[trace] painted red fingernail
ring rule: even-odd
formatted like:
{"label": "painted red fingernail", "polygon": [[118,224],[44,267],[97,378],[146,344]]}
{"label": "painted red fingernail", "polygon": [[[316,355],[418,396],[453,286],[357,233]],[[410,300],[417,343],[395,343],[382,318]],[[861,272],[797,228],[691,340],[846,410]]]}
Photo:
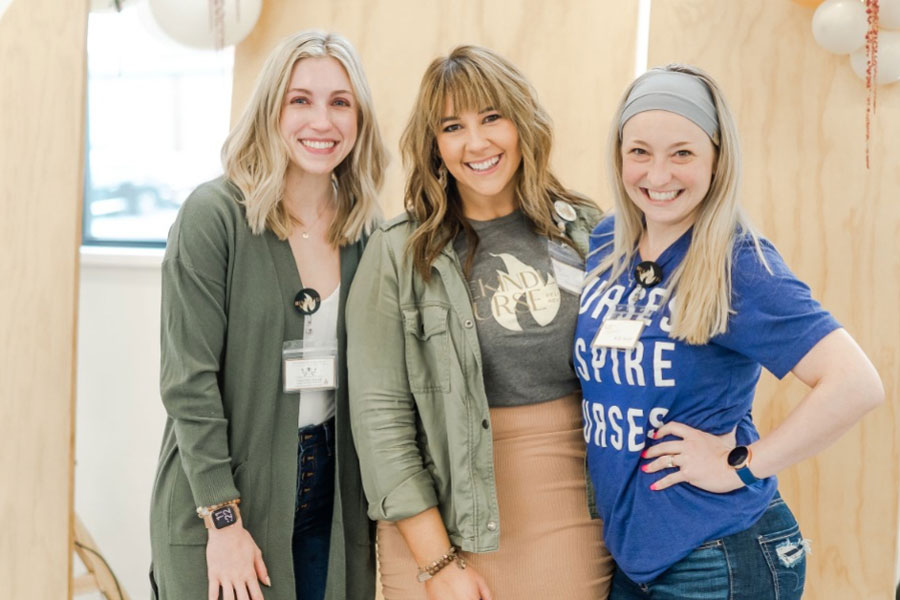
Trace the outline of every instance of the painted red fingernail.
{"label": "painted red fingernail", "polygon": [[650,485],[650,489],[654,491],[656,491],[656,483],[654,483]]}
{"label": "painted red fingernail", "polygon": [[648,465],[642,465],[641,468],[642,471],[646,473],[648,468]]}
{"label": "painted red fingernail", "polygon": [[656,437],[656,432],[655,430],[651,430],[648,432],[648,436],[652,439],[655,439]]}
{"label": "painted red fingernail", "polygon": [[647,450],[643,450],[641,454],[641,458],[646,458]]}

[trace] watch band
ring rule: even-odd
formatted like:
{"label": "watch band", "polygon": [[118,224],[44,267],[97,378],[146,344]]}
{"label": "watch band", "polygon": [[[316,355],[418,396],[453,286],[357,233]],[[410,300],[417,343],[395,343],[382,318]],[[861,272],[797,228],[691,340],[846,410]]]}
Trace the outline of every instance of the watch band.
{"label": "watch band", "polygon": [[240,498],[210,506],[196,508],[198,517],[202,519],[207,529],[220,529],[232,525],[240,520],[241,516],[238,506]]}
{"label": "watch band", "polygon": [[745,466],[736,470],[736,472],[739,477],[745,485],[750,485],[760,480],[750,471],[749,466]]}
{"label": "watch band", "polygon": [[741,480],[745,485],[749,485],[761,480],[752,473],[749,467],[752,457],[752,452],[749,446],[737,446],[728,453],[727,460],[728,464],[734,469]]}

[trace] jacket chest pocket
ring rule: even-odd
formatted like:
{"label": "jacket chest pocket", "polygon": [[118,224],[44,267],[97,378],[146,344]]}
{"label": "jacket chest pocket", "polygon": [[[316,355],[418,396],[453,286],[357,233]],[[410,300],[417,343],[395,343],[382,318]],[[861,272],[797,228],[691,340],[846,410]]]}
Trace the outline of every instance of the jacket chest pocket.
{"label": "jacket chest pocket", "polygon": [[450,344],[448,326],[449,308],[441,305],[406,307],[402,310],[405,339],[405,356],[408,379],[411,391],[416,392],[438,391],[450,392],[449,374]]}

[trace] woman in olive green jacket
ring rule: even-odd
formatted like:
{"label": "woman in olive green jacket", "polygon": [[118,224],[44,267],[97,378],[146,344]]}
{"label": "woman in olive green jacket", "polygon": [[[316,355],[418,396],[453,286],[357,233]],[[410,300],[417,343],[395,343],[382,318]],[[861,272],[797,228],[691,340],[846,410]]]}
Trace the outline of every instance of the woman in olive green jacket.
{"label": "woman in olive green jacket", "polygon": [[587,199],[564,188],[548,168],[552,135],[549,120],[530,86],[515,66],[485,48],[464,46],[431,63],[400,145],[409,174],[405,199],[407,213],[376,230],[363,257],[348,300],[347,321],[351,418],[371,517],[378,520],[379,563],[385,599],[457,600],[525,598],[604,599],[611,575],[611,560],[603,547],[599,521],[591,521],[587,507],[579,384],[570,361],[587,238],[601,215]]}
{"label": "woman in olive green jacket", "polygon": [[222,148],[226,176],[202,185],[186,200],[169,235],[163,267],[161,396],[168,414],[151,506],[152,586],[158,600],[234,599],[371,600],[374,596],[374,555],[348,419],[343,306],[367,236],[378,214],[376,199],[386,158],[376,123],[366,80],[352,46],[340,36],[309,31],[287,37],[268,58],[247,108]]}

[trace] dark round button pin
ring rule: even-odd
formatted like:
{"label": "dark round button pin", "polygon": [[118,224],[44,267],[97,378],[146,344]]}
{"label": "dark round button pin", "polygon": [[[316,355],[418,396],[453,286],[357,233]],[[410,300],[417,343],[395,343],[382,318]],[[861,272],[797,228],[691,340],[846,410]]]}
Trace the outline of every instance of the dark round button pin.
{"label": "dark round button pin", "polygon": [[300,314],[307,315],[311,315],[317,311],[321,304],[321,298],[318,292],[312,288],[302,288],[296,295],[294,299],[294,307]]}
{"label": "dark round button pin", "polygon": [[650,288],[660,283],[663,278],[663,272],[661,267],[656,263],[652,261],[644,261],[635,266],[634,273],[635,278],[640,285],[645,288]]}

